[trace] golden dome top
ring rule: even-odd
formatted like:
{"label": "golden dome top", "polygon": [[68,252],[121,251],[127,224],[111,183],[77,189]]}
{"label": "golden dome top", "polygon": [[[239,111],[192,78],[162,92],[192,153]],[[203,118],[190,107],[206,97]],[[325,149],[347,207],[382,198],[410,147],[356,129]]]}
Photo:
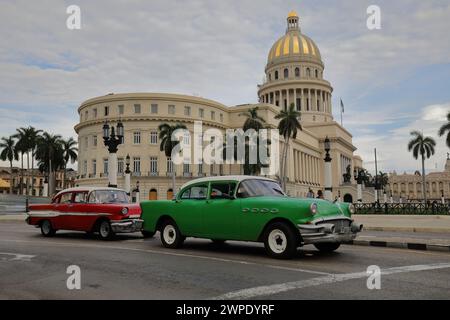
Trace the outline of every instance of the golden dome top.
{"label": "golden dome top", "polygon": [[298,17],[298,15],[296,11],[293,10],[289,12],[287,17],[289,18],[294,17]]}
{"label": "golden dome top", "polygon": [[276,60],[283,58],[308,56],[310,58],[316,59],[321,61],[321,57],[320,52],[316,44],[308,37],[304,35],[298,31],[299,32],[289,32],[285,35],[276,41],[269,52],[268,59],[268,64]]}

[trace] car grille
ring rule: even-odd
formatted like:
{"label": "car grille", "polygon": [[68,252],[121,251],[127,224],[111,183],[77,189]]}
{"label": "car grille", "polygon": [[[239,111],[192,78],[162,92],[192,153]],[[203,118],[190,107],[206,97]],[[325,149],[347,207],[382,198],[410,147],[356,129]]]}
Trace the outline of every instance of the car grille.
{"label": "car grille", "polygon": [[350,227],[350,221],[346,219],[341,219],[337,220],[333,220],[325,221],[318,223],[318,225],[323,224],[333,224],[335,227],[335,233],[345,233],[349,231]]}

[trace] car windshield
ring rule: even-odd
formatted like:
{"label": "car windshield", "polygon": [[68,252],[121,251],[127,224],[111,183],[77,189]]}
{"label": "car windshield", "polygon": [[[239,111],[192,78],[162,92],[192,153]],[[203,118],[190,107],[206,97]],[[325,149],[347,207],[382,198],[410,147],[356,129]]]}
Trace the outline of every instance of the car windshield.
{"label": "car windshield", "polygon": [[279,184],[273,181],[258,179],[250,179],[242,181],[239,187],[237,194],[239,198],[257,197],[264,196],[286,196],[279,185]]}
{"label": "car windshield", "polygon": [[92,203],[129,203],[129,200],[128,196],[125,191],[115,190],[97,190],[92,192],[89,198],[89,202]]}

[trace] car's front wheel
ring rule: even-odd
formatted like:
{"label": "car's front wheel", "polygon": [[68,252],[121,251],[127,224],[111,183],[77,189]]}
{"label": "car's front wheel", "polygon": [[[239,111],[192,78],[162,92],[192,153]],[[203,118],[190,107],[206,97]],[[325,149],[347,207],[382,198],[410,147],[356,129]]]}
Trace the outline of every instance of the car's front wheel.
{"label": "car's front wheel", "polygon": [[55,235],[56,231],[52,226],[51,222],[49,220],[45,220],[41,223],[40,227],[42,235],[46,237],[50,237]]}
{"label": "car's front wheel", "polygon": [[110,240],[114,238],[115,234],[111,227],[111,225],[109,221],[107,220],[102,220],[99,225],[99,229],[98,227],[100,238],[103,240]]}
{"label": "car's front wheel", "polygon": [[269,256],[279,259],[287,259],[291,258],[296,254],[298,242],[298,237],[294,230],[290,226],[285,223],[277,222],[272,224],[267,228],[265,233],[264,242],[265,248]]}
{"label": "car's front wheel", "polygon": [[313,245],[321,252],[329,253],[334,251],[338,249],[340,247],[340,243],[318,243]]}
{"label": "car's front wheel", "polygon": [[164,247],[171,248],[177,248],[181,247],[183,243],[185,238],[183,236],[180,232],[175,222],[171,220],[167,220],[163,222],[163,223],[160,230],[160,235],[161,241]]}

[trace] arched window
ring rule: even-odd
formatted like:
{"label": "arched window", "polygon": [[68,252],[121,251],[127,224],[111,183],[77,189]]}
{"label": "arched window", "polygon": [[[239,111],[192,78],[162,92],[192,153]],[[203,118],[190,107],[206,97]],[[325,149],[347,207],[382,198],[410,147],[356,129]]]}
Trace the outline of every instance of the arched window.
{"label": "arched window", "polygon": [[275,80],[278,80],[278,71],[275,71]]}
{"label": "arched window", "polygon": [[172,200],[173,198],[173,188],[172,190],[171,188],[167,190],[167,200]]}
{"label": "arched window", "polygon": [[297,66],[297,68],[295,68],[295,77],[298,78],[300,77],[300,70]]}
{"label": "arched window", "polygon": [[271,75],[271,73],[269,73],[269,81],[271,81],[272,80]]}
{"label": "arched window", "polygon": [[318,78],[319,76],[318,77],[319,73],[317,69],[315,71],[315,77]]}
{"label": "arched window", "polygon": [[306,71],[307,77],[311,77],[311,72],[310,68],[307,68]]}
{"label": "arched window", "polygon": [[289,72],[287,68],[285,68],[284,71],[284,77],[286,80],[289,76]]}
{"label": "arched window", "polygon": [[157,200],[157,190],[155,189],[151,189],[149,195],[149,200]]}

